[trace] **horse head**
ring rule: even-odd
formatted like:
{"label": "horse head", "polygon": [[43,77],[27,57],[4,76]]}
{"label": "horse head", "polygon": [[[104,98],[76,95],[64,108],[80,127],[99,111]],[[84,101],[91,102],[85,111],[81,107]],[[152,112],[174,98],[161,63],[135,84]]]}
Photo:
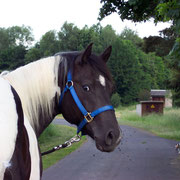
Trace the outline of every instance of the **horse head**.
{"label": "horse head", "polygon": [[67,91],[64,95],[61,104],[61,111],[63,115],[67,121],[78,126],[84,120],[88,122],[81,130],[82,134],[86,134],[93,138],[96,143],[96,147],[101,151],[109,152],[113,151],[120,141],[121,137],[121,133],[115,114],[114,109],[110,107],[111,102],[110,99],[113,89],[113,83],[111,75],[108,69],[106,64],[110,56],[112,48],[111,46],[106,49],[102,54],[98,56],[92,53],[92,44],[90,44],[83,52],[77,53],[74,59],[71,72],[72,76],[72,80],[74,89],[83,107],[89,112],[93,112],[92,114],[98,109],[108,108],[92,118],[90,113],[88,116],[84,115],[73,98],[71,92]]}

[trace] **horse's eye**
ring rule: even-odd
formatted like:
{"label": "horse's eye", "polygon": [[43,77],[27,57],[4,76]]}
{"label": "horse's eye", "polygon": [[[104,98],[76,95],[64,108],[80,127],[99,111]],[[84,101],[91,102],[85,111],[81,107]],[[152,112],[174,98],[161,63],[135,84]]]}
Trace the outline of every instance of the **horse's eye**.
{"label": "horse's eye", "polygon": [[83,87],[84,91],[88,92],[89,90],[90,92],[90,89],[88,85],[84,85]]}

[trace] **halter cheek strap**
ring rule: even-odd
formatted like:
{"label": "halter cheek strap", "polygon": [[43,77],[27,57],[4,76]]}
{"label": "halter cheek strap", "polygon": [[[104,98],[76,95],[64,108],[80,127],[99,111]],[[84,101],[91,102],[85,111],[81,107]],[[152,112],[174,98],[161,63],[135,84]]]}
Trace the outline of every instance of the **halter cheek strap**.
{"label": "halter cheek strap", "polygon": [[59,104],[60,106],[62,101],[62,100],[65,93],[66,92],[69,90],[76,104],[83,115],[84,117],[83,121],[78,125],[77,129],[77,133],[78,135],[81,130],[82,132],[82,129],[86,124],[91,122],[92,120],[93,122],[94,117],[103,112],[109,110],[114,110],[113,106],[109,105],[104,106],[92,112],[88,112],[84,107],[79,99],[73,86],[72,75],[71,76],[71,71],[69,71],[67,77],[67,82],[65,88],[62,93],[60,97]]}

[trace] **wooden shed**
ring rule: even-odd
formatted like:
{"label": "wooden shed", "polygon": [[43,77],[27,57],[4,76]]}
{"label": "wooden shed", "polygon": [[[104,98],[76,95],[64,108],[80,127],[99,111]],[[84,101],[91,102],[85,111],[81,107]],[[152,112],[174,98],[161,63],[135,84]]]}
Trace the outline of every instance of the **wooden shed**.
{"label": "wooden shed", "polygon": [[151,95],[152,101],[163,101],[164,103],[165,106],[166,97],[165,99],[166,94],[166,90],[151,90]]}
{"label": "wooden shed", "polygon": [[136,112],[141,116],[147,115],[151,113],[154,113],[163,114],[164,102],[162,101],[141,101],[140,104],[139,103],[136,107]]}

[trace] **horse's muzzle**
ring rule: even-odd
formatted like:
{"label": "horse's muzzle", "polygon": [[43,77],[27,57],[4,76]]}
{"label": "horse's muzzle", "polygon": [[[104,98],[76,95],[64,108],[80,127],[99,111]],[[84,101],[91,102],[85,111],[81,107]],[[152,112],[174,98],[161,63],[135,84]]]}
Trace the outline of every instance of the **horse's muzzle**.
{"label": "horse's muzzle", "polygon": [[118,137],[116,133],[111,130],[108,132],[107,133],[105,137],[104,142],[102,142],[95,137],[94,140],[95,140],[97,149],[103,152],[110,152],[114,151],[115,148],[120,144],[122,137],[121,129],[119,129]]}

